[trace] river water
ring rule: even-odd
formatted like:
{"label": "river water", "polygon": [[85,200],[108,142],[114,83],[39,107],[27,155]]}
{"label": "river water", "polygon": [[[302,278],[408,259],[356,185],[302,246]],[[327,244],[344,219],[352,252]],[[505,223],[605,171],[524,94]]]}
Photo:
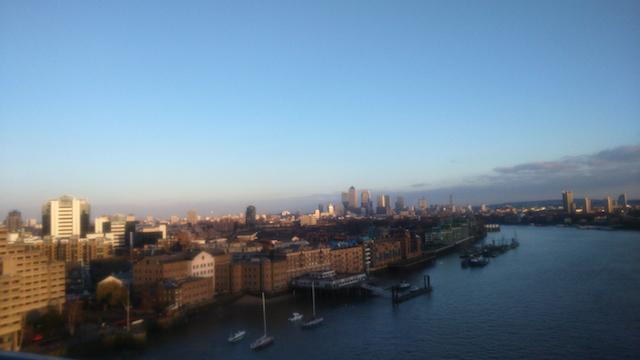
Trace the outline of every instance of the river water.
{"label": "river water", "polygon": [[[382,275],[378,278],[384,283],[391,284],[405,279],[420,285],[423,274],[430,274],[434,290],[432,294],[415,298],[394,307],[388,297],[348,300],[318,298],[318,312],[325,320],[323,325],[312,330],[303,330],[286,320],[294,310],[310,316],[311,308],[309,299],[288,297],[267,301],[269,334],[276,337],[274,345],[259,352],[252,352],[248,345],[262,334],[261,308],[258,299],[246,298],[235,304],[206,312],[175,331],[152,339],[145,352],[122,354],[121,358],[160,359],[362,359],[531,359],[640,358],[640,232],[584,230],[556,227],[504,227],[501,233],[489,233],[487,240],[511,237],[516,230],[522,246],[495,258],[484,268],[461,268],[457,253],[436,260],[436,264],[402,275]],[[239,343],[229,344],[226,340],[230,330],[247,329],[248,336]]]}

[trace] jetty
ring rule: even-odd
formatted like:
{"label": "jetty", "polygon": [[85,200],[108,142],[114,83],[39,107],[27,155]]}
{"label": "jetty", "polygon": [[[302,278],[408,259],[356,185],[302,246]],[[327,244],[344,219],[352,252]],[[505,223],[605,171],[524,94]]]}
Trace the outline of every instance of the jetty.
{"label": "jetty", "polygon": [[424,284],[422,288],[414,287],[407,290],[402,290],[400,285],[396,285],[391,288],[392,296],[392,304],[396,305],[421,295],[431,293],[433,289],[430,282],[430,276],[426,274],[423,278]]}

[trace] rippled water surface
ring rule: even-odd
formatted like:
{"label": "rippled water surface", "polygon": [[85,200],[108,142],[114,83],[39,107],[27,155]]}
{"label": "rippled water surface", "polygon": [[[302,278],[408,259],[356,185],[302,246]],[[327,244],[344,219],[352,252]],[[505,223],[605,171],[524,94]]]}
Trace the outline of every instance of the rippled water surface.
{"label": "rippled water surface", "polygon": [[[249,343],[262,334],[261,309],[256,299],[245,299],[234,305],[205,313],[174,332],[153,340],[145,353],[122,355],[142,359],[331,359],[437,359],[518,358],[523,359],[640,358],[640,232],[582,230],[554,227],[504,227],[501,233],[489,234],[487,240],[511,237],[515,229],[522,244],[519,248],[493,259],[487,267],[479,269],[462,269],[456,253],[437,260],[434,265],[403,275],[383,275],[380,280],[389,284],[404,279],[420,284],[423,273],[431,275],[435,292],[392,307],[389,297],[349,301],[318,298],[319,313],[326,319],[322,326],[312,330],[302,330],[286,321],[292,311],[310,314],[310,302],[290,297],[271,300],[267,304],[270,333],[276,337],[275,345],[256,353],[249,350]],[[228,344],[225,339],[233,329],[246,329],[249,334],[241,343]]]}

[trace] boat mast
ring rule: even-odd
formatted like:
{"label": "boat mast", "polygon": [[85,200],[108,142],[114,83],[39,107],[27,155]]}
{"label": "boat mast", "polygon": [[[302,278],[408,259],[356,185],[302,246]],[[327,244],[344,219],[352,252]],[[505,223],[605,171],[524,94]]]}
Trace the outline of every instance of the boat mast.
{"label": "boat mast", "polygon": [[315,282],[313,280],[312,283],[312,289],[313,307],[313,318],[317,317],[316,316],[315,303],[315,285],[314,287]]}
{"label": "boat mast", "polygon": [[262,292],[262,299],[263,315],[263,319],[264,335],[266,338],[267,334],[266,315],[265,297],[264,292]]}

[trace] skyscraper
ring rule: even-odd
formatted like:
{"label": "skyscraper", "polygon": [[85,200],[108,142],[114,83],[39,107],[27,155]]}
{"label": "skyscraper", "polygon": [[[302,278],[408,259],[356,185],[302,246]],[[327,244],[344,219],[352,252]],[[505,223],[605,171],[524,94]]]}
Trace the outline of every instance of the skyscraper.
{"label": "skyscraper", "polygon": [[569,214],[573,213],[575,208],[575,206],[573,198],[573,193],[570,191],[563,191],[562,193],[563,205],[564,211]]}
{"label": "skyscraper", "polygon": [[371,200],[371,195],[369,191],[367,190],[363,190],[361,193],[361,205],[363,208],[367,208],[368,205]]}
{"label": "skyscraper", "polygon": [[22,221],[21,212],[17,210],[14,210],[10,211],[6,219],[6,223],[8,232],[10,233],[17,232],[18,230],[22,225]]}
{"label": "skyscraper", "polygon": [[405,204],[404,197],[400,196],[398,196],[396,200],[395,207],[396,212],[399,212],[405,210]]}
{"label": "skyscraper", "polygon": [[250,205],[246,208],[245,219],[245,224],[248,226],[255,226],[256,222],[256,210],[255,206],[251,205]]}
{"label": "skyscraper", "polygon": [[341,195],[341,202],[345,211],[348,209],[349,205],[349,193],[347,192],[342,192]]}
{"label": "skyscraper", "polygon": [[371,215],[373,212],[373,205],[370,191],[366,190],[361,191],[361,206],[364,210],[366,215]]}
{"label": "skyscraper", "polygon": [[90,207],[87,201],[83,199],[78,199],[72,196],[65,195],[57,199],[50,200],[42,207],[43,235],[49,235],[53,237],[68,237],[76,235],[84,237],[88,231],[89,225]]}
{"label": "skyscraper", "polygon": [[628,206],[627,197],[626,193],[623,193],[619,195],[618,200],[618,206],[624,209],[625,208]]}
{"label": "skyscraper", "polygon": [[608,213],[613,213],[614,209],[614,203],[613,199],[609,196],[605,198],[605,211]]}
{"label": "skyscraper", "polygon": [[592,201],[590,198],[586,197],[584,199],[584,203],[583,212],[586,214],[588,214],[592,212]]}
{"label": "skyscraper", "polygon": [[428,203],[427,199],[423,198],[421,198],[418,203],[418,205],[419,209],[424,210],[426,210],[428,207]]}
{"label": "skyscraper", "polygon": [[332,216],[335,214],[335,211],[333,203],[329,203],[327,210],[329,215]]}
{"label": "skyscraper", "polygon": [[354,186],[352,186],[349,188],[348,195],[348,201],[349,209],[355,209],[358,207],[357,194],[356,190]]}

